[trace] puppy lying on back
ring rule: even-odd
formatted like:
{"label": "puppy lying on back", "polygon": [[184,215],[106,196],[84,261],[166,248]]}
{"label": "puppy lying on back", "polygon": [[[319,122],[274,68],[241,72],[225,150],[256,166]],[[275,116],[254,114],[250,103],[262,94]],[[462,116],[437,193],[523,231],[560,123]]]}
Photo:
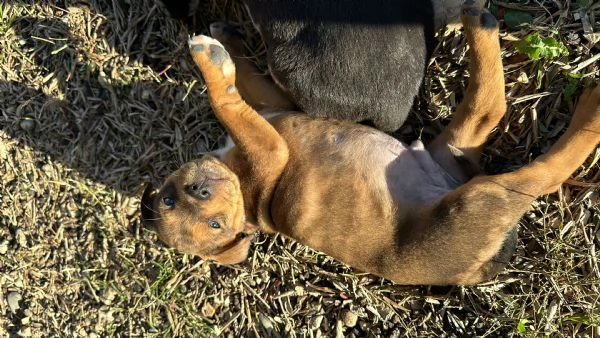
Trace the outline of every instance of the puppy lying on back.
{"label": "puppy lying on back", "polygon": [[[217,40],[199,35],[190,41],[191,53],[207,84],[210,102],[216,115],[228,131],[236,146],[217,158],[208,156],[189,162],[168,177],[158,193],[148,186],[142,199],[142,217],[157,227],[160,240],[182,251],[227,264],[243,261],[247,257],[252,235],[256,231],[279,232],[354,267],[405,284],[473,284],[489,278],[503,268],[512,250],[502,250],[503,244],[514,244],[511,230],[537,196],[555,191],[584,161],[600,141],[600,86],[582,96],[567,131],[546,154],[520,169],[506,174],[469,178],[465,170],[469,163],[478,163],[487,136],[505,114],[504,81],[496,19],[471,3],[464,6],[463,23],[470,50],[469,85],[453,119],[443,132],[426,149],[420,141],[406,145],[377,130],[351,122],[311,117],[271,106],[266,120],[252,107],[257,103],[241,97],[257,97],[258,92],[281,101],[284,96],[272,83],[256,81],[246,60],[238,58],[235,63]],[[214,27],[215,35],[223,41],[231,54],[237,55],[235,39]],[[254,81],[243,86],[257,92],[247,93],[235,85],[237,68],[237,82]],[[370,45],[355,45],[353,49],[367,49]]]}
{"label": "puppy lying on back", "polygon": [[[427,62],[434,46],[434,30],[457,20],[461,0],[373,0],[369,1],[353,0],[240,0],[244,3],[267,48],[268,65],[273,78],[291,100],[288,107],[278,107],[292,110],[297,107],[312,116],[324,116],[372,124],[377,128],[389,132],[398,129],[405,120],[421,85]],[[181,17],[195,12],[197,1],[163,1],[166,6],[174,16]],[[253,108],[260,109],[268,107],[269,103],[261,104],[261,97],[250,98],[259,104]]]}

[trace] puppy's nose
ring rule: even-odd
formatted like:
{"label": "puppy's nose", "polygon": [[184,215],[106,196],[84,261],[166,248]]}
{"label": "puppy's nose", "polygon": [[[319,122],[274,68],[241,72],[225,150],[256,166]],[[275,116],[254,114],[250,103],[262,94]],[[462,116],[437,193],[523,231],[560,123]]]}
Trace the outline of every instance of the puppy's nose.
{"label": "puppy's nose", "polygon": [[202,182],[200,183],[194,183],[188,186],[187,185],[186,191],[188,194],[194,197],[198,198],[202,200],[206,200],[210,198],[212,194],[211,188],[206,185],[206,182]]}

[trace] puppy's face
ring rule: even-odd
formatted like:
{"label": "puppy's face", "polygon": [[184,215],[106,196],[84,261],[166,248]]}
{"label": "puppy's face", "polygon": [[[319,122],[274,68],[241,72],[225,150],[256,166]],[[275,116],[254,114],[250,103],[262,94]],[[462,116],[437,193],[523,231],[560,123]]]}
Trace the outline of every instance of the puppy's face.
{"label": "puppy's face", "polygon": [[214,260],[222,264],[234,264],[246,260],[254,227],[246,222],[242,194],[237,176],[223,163],[211,156],[206,156],[200,159],[187,163],[169,176],[158,192],[153,192],[151,186],[147,187],[142,200],[142,217],[145,223],[155,228],[161,241],[183,252]]}

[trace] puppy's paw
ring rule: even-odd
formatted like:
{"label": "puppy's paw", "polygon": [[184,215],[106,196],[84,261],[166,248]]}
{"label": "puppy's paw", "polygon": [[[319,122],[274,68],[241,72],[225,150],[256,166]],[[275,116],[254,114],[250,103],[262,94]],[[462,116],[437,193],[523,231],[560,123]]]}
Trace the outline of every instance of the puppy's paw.
{"label": "puppy's paw", "polygon": [[203,35],[199,35],[191,38],[189,42],[190,49],[193,55],[196,54],[196,55],[208,52],[209,59],[213,64],[218,66],[222,65],[224,61],[230,58],[229,55],[222,44],[217,40]]}
{"label": "puppy's paw", "polygon": [[235,81],[235,66],[229,54],[221,43],[215,39],[204,35],[193,36],[189,41],[189,46],[191,54],[196,64],[202,72],[204,77],[207,82],[224,81],[233,84]]}
{"label": "puppy's paw", "polygon": [[480,29],[493,30],[498,27],[498,23],[495,17],[486,9],[481,8],[475,1],[471,0],[466,0],[463,4],[461,8],[461,19],[466,30],[467,29],[474,30]]}
{"label": "puppy's paw", "polygon": [[[472,53],[476,54],[476,59],[483,60],[489,60],[489,62],[496,62],[500,54],[498,23],[495,17],[485,9],[481,8],[474,0],[466,0],[461,9],[461,17],[463,24],[465,34]],[[487,66],[477,69],[484,70]]]}
{"label": "puppy's paw", "polygon": [[239,31],[237,26],[224,21],[218,21],[210,24],[209,28],[211,36],[216,39],[220,42],[224,44],[243,38],[243,34]]}
{"label": "puppy's paw", "polygon": [[223,21],[219,21],[217,22],[211,23],[209,27],[211,36],[216,39],[223,44],[227,51],[234,57],[239,56],[243,56],[245,51],[242,33],[233,25]]}

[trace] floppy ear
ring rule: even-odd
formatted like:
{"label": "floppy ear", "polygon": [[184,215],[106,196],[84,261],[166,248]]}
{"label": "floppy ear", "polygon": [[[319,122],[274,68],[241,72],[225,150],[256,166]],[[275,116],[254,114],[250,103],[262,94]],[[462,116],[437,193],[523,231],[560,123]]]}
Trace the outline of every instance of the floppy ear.
{"label": "floppy ear", "polygon": [[240,263],[245,260],[248,256],[251,242],[258,229],[258,227],[246,221],[243,231],[237,233],[232,242],[219,249],[219,253],[210,255],[206,257],[220,264],[235,264]]}
{"label": "floppy ear", "polygon": [[160,218],[160,214],[154,210],[154,201],[156,193],[151,183],[148,183],[145,189],[141,200],[141,204],[142,224],[147,228],[154,230],[157,228],[156,221]]}

